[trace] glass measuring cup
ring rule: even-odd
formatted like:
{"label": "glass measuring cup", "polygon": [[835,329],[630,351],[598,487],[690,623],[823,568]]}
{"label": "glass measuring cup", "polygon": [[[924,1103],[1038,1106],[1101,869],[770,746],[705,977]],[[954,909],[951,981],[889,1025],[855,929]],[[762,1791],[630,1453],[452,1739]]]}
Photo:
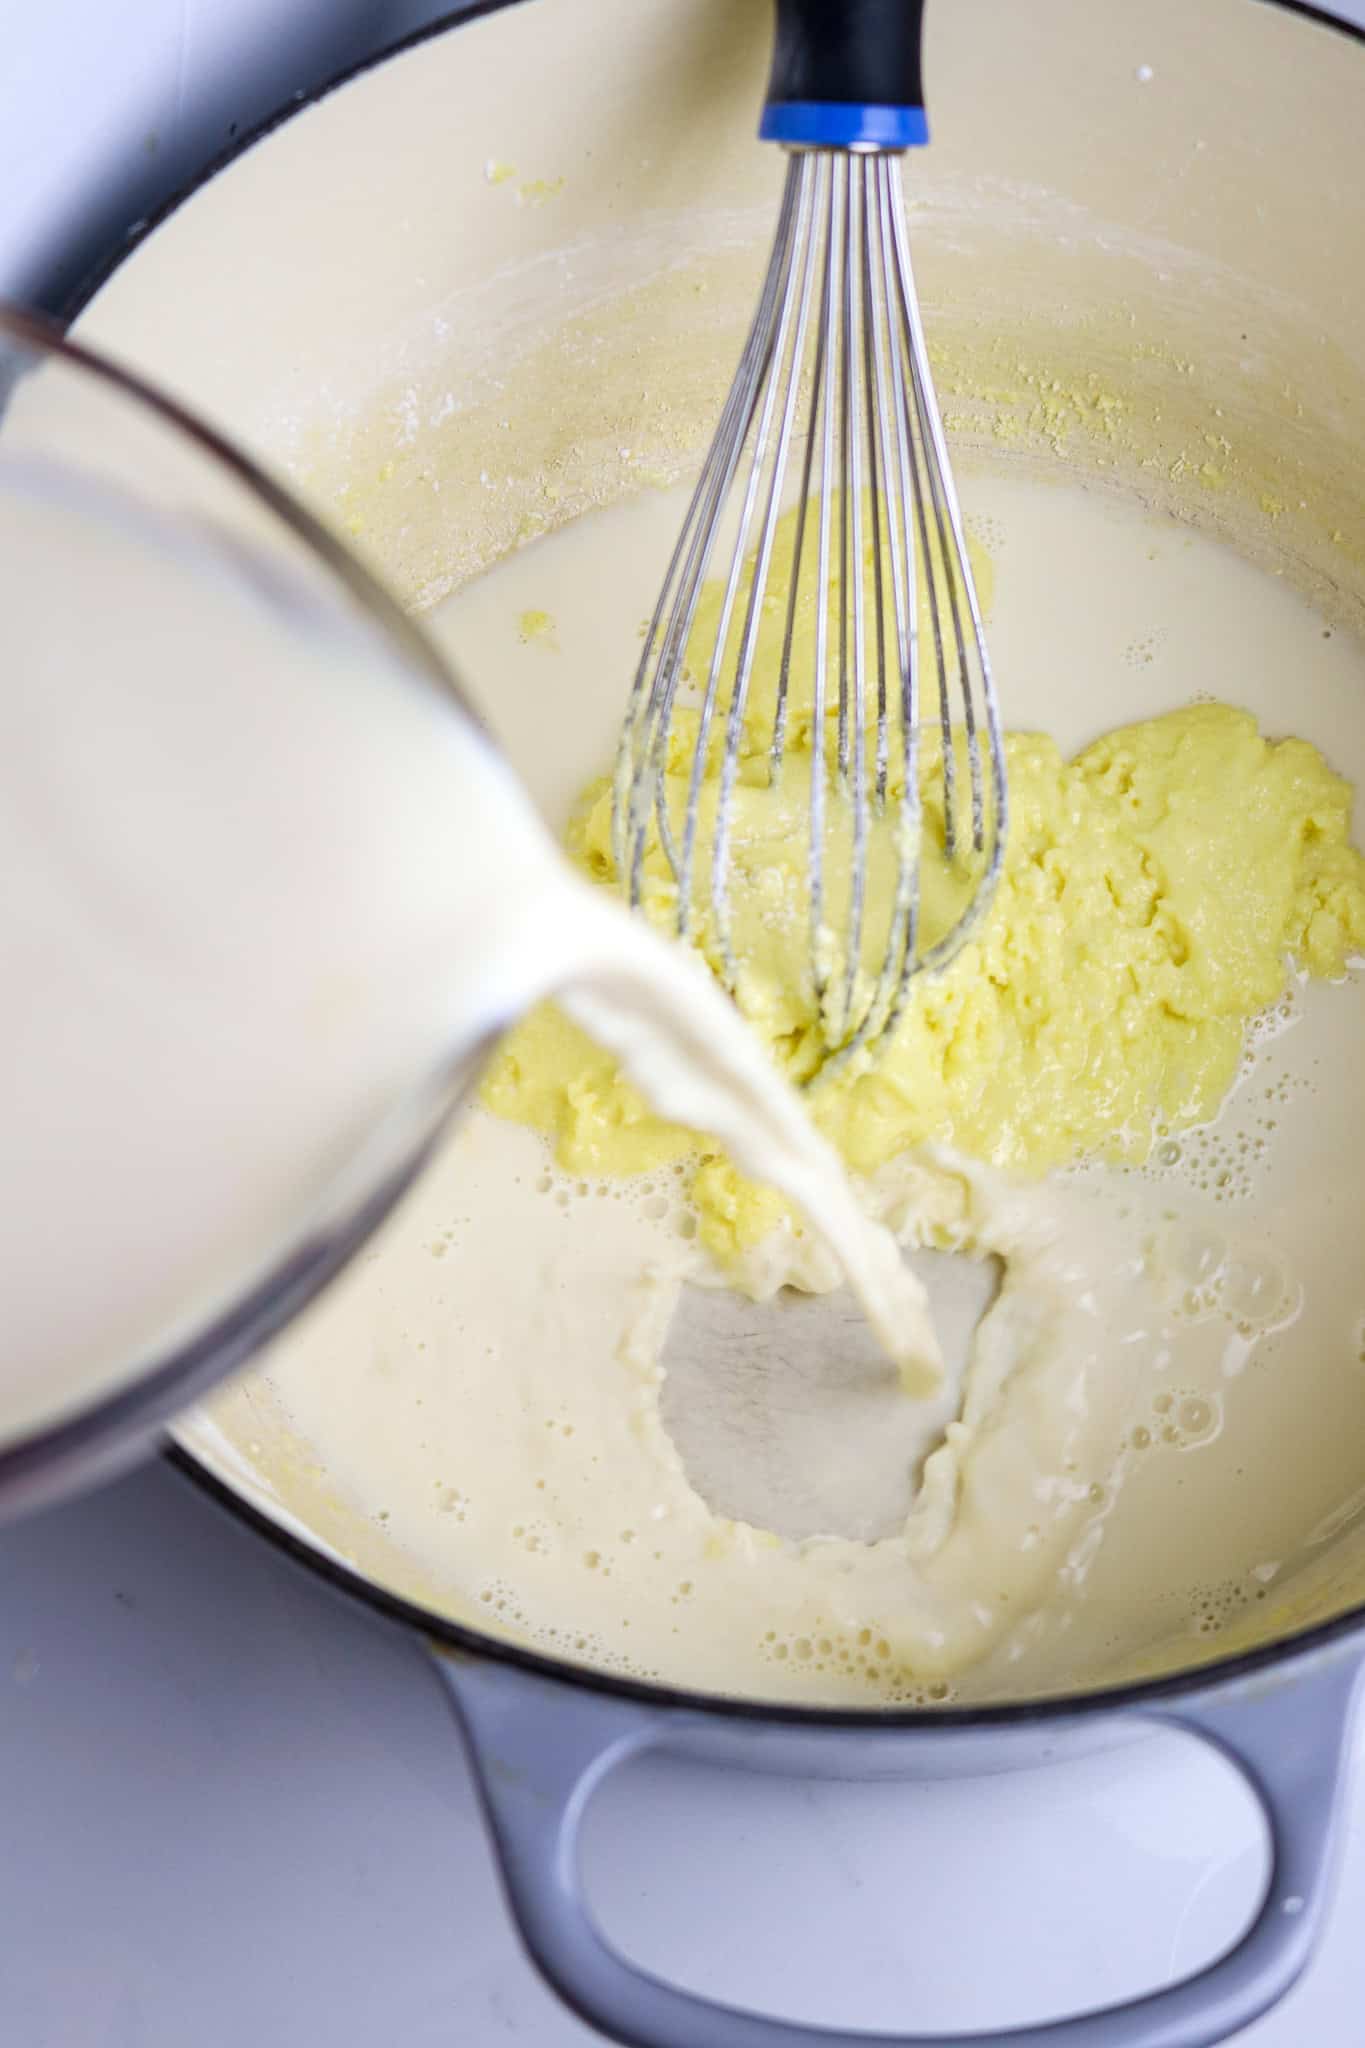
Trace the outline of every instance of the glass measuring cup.
{"label": "glass measuring cup", "polygon": [[[296,773],[297,803],[265,708],[289,712],[307,685],[341,723],[381,685],[421,723],[419,748],[455,732],[476,769],[501,774],[444,662],[366,570],[272,478],[165,395],[22,313],[0,309],[0,793],[0,851],[8,908],[0,912],[0,986],[9,1014],[0,1192],[0,1288],[8,1305],[0,1351],[0,1516],[40,1504],[130,1463],[169,1418],[254,1354],[315,1295],[384,1217],[418,1169],[505,1019],[439,1041],[439,1056],[418,1063],[404,1039],[368,1093],[345,1066],[363,996],[294,971],[314,940],[304,904],[271,928],[295,868],[337,875],[341,906],[319,890],[316,933],[347,909],[349,829],[328,836],[330,792]],[[305,1160],[257,1192],[250,1181],[250,1089],[261,1076],[292,1110],[291,1084],[316,1112]],[[208,983],[235,948],[257,974],[230,1016],[198,1046],[193,1030],[214,1016]],[[327,986],[335,1003],[290,1064],[270,1051],[300,994]],[[363,718],[334,762],[337,807],[366,769]],[[200,1212],[225,1234],[213,1272],[192,1262]],[[261,826],[297,830],[272,870]],[[274,952],[251,948],[262,925],[273,931]]]}

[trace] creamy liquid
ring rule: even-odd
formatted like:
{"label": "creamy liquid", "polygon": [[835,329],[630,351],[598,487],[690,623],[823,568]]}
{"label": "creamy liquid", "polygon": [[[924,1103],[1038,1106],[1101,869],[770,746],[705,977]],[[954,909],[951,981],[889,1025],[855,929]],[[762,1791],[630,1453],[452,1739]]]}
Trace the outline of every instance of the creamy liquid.
{"label": "creamy liquid", "polygon": [[622,1058],[664,1115],[713,1130],[754,1173],[783,1187],[829,1240],[889,1349],[919,1386],[938,1376],[921,1292],[889,1237],[862,1214],[835,1160],[702,970],[572,876],[494,751],[436,685],[404,674],[378,635],[319,616],[298,592],[281,597],[185,533],[150,528],[123,502],[61,500],[49,474],[8,467],[0,492],[6,672],[0,698],[0,918],[6,1162],[0,1218],[5,1316],[0,1437],[20,1435],[126,1381],[224,1308],[397,1163],[439,1101],[443,1072],[552,989]]}
{"label": "creamy liquid", "polygon": [[[903,1438],[920,1479],[904,1529],[869,1544],[831,1534],[801,1543],[737,1510],[743,1460],[729,1456],[727,1513],[707,1505],[706,1480],[736,1447],[674,1440],[662,1394],[679,1302],[704,1281],[673,1175],[633,1186],[567,1184],[532,1133],[476,1114],[358,1270],[272,1362],[269,1384],[340,1491],[387,1532],[396,1582],[418,1582],[457,1613],[580,1658],[721,1692],[867,1701],[1042,1689],[1099,1673],[1169,1638],[1173,1660],[1280,1583],[1358,1484],[1365,1401],[1357,1223],[1365,1125],[1359,986],[1295,988],[1254,1033],[1243,1078],[1217,1123],[1167,1144],[1142,1173],[1084,1170],[1022,1194],[964,1175],[962,1241],[1004,1258],[1007,1289],[966,1379],[951,1356],[959,1421],[928,1405]],[[1042,727],[1073,748],[1108,726],[1212,694],[1249,707],[1273,733],[1301,733],[1354,781],[1365,777],[1362,651],[1310,613],[1288,589],[1209,541],[1105,496],[1002,479],[966,479],[967,505],[997,564],[992,643],[1009,725]],[[667,495],[616,507],[522,553],[462,593],[436,621],[552,825],[610,756],[612,733],[679,506]],[[833,1393],[792,1455],[858,1465],[868,1446],[858,1406]],[[803,1240],[771,1247],[768,1280],[830,1286],[836,1277]],[[912,1220],[922,1196],[909,1172],[867,1192],[891,1224]],[[755,1499],[775,1500],[772,1434],[750,1444]],[[794,1527],[803,1475],[783,1472]]]}

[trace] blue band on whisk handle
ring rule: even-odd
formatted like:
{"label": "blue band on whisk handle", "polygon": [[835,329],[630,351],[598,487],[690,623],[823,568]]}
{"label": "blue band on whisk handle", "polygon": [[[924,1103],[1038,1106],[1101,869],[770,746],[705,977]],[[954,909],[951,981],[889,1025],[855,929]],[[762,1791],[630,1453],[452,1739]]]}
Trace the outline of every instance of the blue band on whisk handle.
{"label": "blue band on whisk handle", "polygon": [[925,144],[929,140],[927,118],[923,108],[831,102],[792,101],[765,107],[759,130],[760,139],[797,147],[858,148],[897,150]]}
{"label": "blue band on whisk handle", "polygon": [[921,75],[922,0],[777,0],[776,40],[767,97],[759,137],[791,147],[896,151],[926,143],[928,134]]}

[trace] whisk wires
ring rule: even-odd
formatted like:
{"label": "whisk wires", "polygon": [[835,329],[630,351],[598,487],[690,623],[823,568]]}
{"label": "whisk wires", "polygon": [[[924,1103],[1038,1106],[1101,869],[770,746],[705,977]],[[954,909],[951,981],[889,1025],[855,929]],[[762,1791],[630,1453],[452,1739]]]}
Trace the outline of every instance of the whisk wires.
{"label": "whisk wires", "polygon": [[[784,789],[793,732],[810,727],[805,873],[808,966],[821,1041],[805,1061],[805,1078],[827,1075],[895,1032],[916,974],[944,964],[979,924],[999,875],[1008,818],[1003,743],[980,604],[925,344],[896,155],[807,149],[790,155],[774,241],[753,324],[645,635],[625,719],[612,794],[615,868],[633,905],[646,894],[648,849],[661,848],[676,933],[702,946],[721,979],[742,1001],[743,963],[735,932],[735,813],[738,785],[762,775],[771,789]],[[962,879],[938,928],[926,930],[921,885],[926,845]],[[868,876],[873,841],[890,842],[889,907],[872,918]],[[770,690],[753,687],[765,659],[776,668]]]}

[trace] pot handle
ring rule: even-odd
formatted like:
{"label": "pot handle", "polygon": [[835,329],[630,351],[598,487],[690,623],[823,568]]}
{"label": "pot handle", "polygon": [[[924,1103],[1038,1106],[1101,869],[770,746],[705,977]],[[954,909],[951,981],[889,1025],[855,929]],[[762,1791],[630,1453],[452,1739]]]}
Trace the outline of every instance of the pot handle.
{"label": "pot handle", "polygon": [[[578,1830],[595,1790],[621,1762],[648,1749],[704,1751],[696,1716],[547,1679],[517,1666],[438,1650],[436,1661],[454,1699],[513,1915],[533,1962],[565,2002],[591,2026],[632,2048],[1211,2048],[1279,2002],[1305,1968],[1320,1930],[1327,1898],[1358,1664],[1350,1656],[1325,1659],[1297,1685],[1278,1674],[1140,1710],[1126,1719],[1190,1732],[1229,1759],[1257,1797],[1269,1827],[1272,1862],[1266,1893],[1256,1916],[1231,1950],[1189,1979],[1120,2005],[1022,2028],[948,2035],[874,2033],[804,2025],[708,2001],[637,1968],[606,1943],[585,1903],[578,1870]],[[869,1739],[911,1757],[936,1731],[868,1728]]]}

